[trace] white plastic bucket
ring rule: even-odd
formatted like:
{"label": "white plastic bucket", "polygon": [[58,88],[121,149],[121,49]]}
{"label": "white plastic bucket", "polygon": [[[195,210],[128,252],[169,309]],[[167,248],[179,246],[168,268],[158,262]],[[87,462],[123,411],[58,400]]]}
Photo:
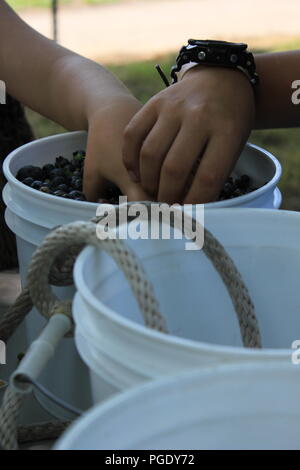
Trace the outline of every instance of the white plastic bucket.
{"label": "white plastic bucket", "polygon": [[[18,169],[29,164],[42,166],[47,163],[52,163],[59,154],[70,158],[74,150],[85,148],[86,144],[86,132],[72,132],[40,139],[18,148],[7,157],[4,163],[4,173],[8,182],[3,191],[3,197],[7,207],[6,212],[6,221],[11,230],[16,234],[20,269],[23,286],[26,282],[26,274],[33,252],[50,230],[59,225],[78,220],[88,220],[95,216],[97,205],[93,203],[74,201],[56,197],[34,190],[24,185],[15,178]],[[242,154],[234,171],[239,174],[246,173],[253,178],[255,185],[259,186],[267,181],[266,185],[251,193],[234,199],[208,204],[210,208],[231,206],[279,208],[281,201],[281,194],[276,186],[281,176],[281,168],[279,162],[268,152],[255,146],[248,144]],[[91,401],[86,367],[81,361],[77,353],[72,339],[66,339],[60,346],[54,358],[48,365],[42,379],[45,386],[66,401],[84,409],[90,405]],[[45,321],[33,310],[26,323],[27,336],[21,347],[22,351],[39,333]],[[54,290],[60,298],[68,298],[74,294],[74,290],[70,288],[60,288]],[[67,416],[41,398],[46,408],[59,417]],[[8,377],[16,365],[17,360],[3,367],[2,375]],[[20,342],[13,338],[10,342],[10,349],[20,352]]]}
{"label": "white plastic bucket", "polygon": [[[22,284],[26,284],[27,270],[33,253],[51,229],[62,224],[78,220],[88,220],[96,215],[96,204],[68,200],[43,194],[25,186],[14,177],[18,169],[25,165],[31,164],[41,166],[50,162],[54,162],[56,157],[62,154],[67,157],[71,157],[74,150],[85,148],[86,142],[86,132],[72,132],[38,140],[20,147],[11,153],[4,162],[4,172],[8,182],[3,191],[3,197],[7,207],[5,215],[6,221],[11,230],[16,234],[19,264]],[[91,394],[87,369],[77,352],[73,339],[67,338],[59,346],[54,357],[47,366],[40,379],[43,384],[56,395],[82,409],[88,409],[91,404]],[[15,360],[8,361],[6,366],[1,366],[1,376],[7,380],[18,363],[16,357],[18,353],[26,350],[26,345],[30,344],[40,332],[46,321],[33,309],[26,321],[25,327],[21,326],[22,332],[13,336],[9,343],[10,354]],[[74,417],[38,394],[39,400],[43,407],[56,416],[63,419]],[[62,299],[72,298],[75,291],[73,287],[54,288],[57,295]],[[38,411],[33,415],[35,407],[30,407],[25,416],[24,423],[33,420],[45,420],[42,412]]]}
{"label": "white plastic bucket", "polygon": [[[218,274],[202,252],[184,251],[184,240],[130,240],[126,241],[140,258],[159,302],[162,313],[167,323],[169,335],[146,328],[128,283],[112,259],[102,251],[92,247],[86,247],[77,260],[74,273],[77,292],[73,304],[73,314],[76,325],[76,343],[80,354],[91,370],[93,384],[100,377],[112,386],[112,390],[123,390],[145,381],[186,370],[223,362],[275,360],[291,361],[292,342],[300,338],[300,317],[299,313],[300,297],[299,281],[300,263],[300,214],[295,212],[252,209],[245,211],[241,209],[205,210],[205,225],[225,247],[241,273],[254,303],[262,339],[263,349],[243,348],[237,319],[229,295]],[[99,388],[93,387],[94,401],[98,401]]]}
{"label": "white plastic bucket", "polygon": [[244,363],[208,368],[201,371],[194,371],[148,383],[125,392],[89,410],[82,418],[78,419],[56,444],[55,450],[98,450],[102,449],[137,450],[141,449],[188,450],[261,450],[300,449],[299,425],[300,417],[299,393],[300,389],[300,374],[297,366],[266,363]]}

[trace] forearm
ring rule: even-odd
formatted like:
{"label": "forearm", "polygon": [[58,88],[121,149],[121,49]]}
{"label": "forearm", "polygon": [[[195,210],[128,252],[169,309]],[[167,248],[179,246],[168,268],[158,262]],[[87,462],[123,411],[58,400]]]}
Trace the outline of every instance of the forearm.
{"label": "forearm", "polygon": [[292,82],[300,78],[300,51],[289,51],[289,52],[266,54],[259,54],[255,56],[256,66],[260,79],[260,83],[257,89],[256,96],[256,110],[255,127],[259,129],[265,128],[296,127],[300,126],[300,107],[292,103]]}
{"label": "forearm", "polygon": [[29,107],[54,120],[69,129],[86,129],[88,125],[88,119],[90,114],[102,107],[110,106],[116,100],[135,100],[122,83],[104,68],[94,62],[84,58],[62,47],[42,36],[23,22],[4,2],[0,0],[0,79],[5,80],[7,91]]}

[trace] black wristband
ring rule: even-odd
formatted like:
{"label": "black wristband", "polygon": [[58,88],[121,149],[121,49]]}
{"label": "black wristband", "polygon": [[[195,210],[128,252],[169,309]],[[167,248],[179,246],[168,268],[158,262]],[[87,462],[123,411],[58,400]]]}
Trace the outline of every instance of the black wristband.
{"label": "black wristband", "polygon": [[245,73],[254,88],[259,82],[259,78],[257,73],[253,54],[247,50],[247,44],[239,43],[232,43],[223,41],[205,40],[206,41],[190,39],[187,46],[182,47],[176,60],[176,65],[172,66],[171,73],[172,83],[177,83],[177,73],[181,70],[182,66],[191,62],[198,64],[238,69]]}

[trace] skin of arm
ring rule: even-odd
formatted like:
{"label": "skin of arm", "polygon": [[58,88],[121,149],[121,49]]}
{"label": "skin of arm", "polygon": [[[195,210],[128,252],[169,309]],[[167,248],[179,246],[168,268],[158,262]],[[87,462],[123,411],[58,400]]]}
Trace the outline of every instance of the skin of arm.
{"label": "skin of arm", "polygon": [[0,0],[0,79],[4,81],[8,92],[29,107],[60,124],[69,130],[88,130],[87,154],[84,175],[84,190],[88,199],[95,201],[108,181],[112,181],[131,199],[146,199],[146,195],[139,185],[131,181],[123,164],[121,151],[124,128],[136,112],[141,108],[141,104],[134,98],[123,84],[107,70],[96,63],[72,52],[47,39],[24,23],[4,1]]}
{"label": "skin of arm", "polygon": [[300,108],[293,103],[291,98],[292,94],[292,81],[300,79],[300,50],[291,51],[256,55],[255,60],[258,73],[260,77],[260,84],[257,91],[256,102],[256,110],[254,127],[257,129],[272,128],[282,128],[299,127],[300,123]]}
{"label": "skin of arm", "polygon": [[262,54],[256,56],[257,71],[260,77],[260,83],[255,93],[246,76],[241,71],[215,67],[198,66],[191,69],[184,75],[181,81],[165,89],[149,101],[131,120],[124,132],[123,159],[135,182],[141,182],[143,188],[154,197],[166,202],[203,203],[215,200],[218,196],[225,180],[232,170],[240,153],[248,138],[250,131],[254,128],[299,127],[300,109],[292,103],[292,82],[300,77],[300,51],[290,51],[285,53]]}

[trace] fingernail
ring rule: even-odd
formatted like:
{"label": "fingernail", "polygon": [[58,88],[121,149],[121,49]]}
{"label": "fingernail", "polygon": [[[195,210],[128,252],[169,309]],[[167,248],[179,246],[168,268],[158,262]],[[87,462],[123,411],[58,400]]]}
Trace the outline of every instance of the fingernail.
{"label": "fingernail", "polygon": [[133,182],[138,183],[139,181],[139,179],[137,175],[134,171],[130,170],[128,170],[128,173],[130,177]]}

